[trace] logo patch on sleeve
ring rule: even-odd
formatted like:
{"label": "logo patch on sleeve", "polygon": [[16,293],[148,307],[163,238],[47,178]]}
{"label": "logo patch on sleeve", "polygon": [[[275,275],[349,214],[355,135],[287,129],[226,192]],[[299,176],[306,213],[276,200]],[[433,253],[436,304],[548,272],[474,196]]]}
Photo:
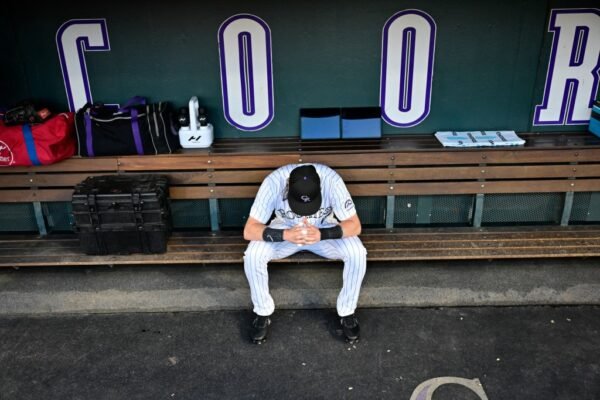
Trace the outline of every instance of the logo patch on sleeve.
{"label": "logo patch on sleeve", "polygon": [[347,199],[344,204],[344,208],[347,210],[352,210],[350,209],[354,208],[354,204],[352,200],[353,199]]}

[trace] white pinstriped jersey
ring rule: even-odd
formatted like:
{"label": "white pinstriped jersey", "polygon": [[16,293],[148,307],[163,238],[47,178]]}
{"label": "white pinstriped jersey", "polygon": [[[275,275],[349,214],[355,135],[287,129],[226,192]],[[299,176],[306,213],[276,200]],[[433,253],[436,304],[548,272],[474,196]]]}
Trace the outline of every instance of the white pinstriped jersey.
{"label": "white pinstriped jersey", "polygon": [[[276,217],[270,222],[270,227],[280,229],[287,229],[299,224],[304,217],[298,215],[291,210],[287,201],[288,181],[291,171],[297,167],[308,164],[290,164],[281,167],[274,171],[265,178],[258,192],[250,212],[250,216],[264,224],[268,222],[274,212]],[[321,180],[321,190],[322,204],[318,211],[307,219],[313,225],[319,228],[335,226],[339,221],[346,220],[356,214],[354,203],[342,179],[337,172],[325,165],[319,164],[313,164]]]}

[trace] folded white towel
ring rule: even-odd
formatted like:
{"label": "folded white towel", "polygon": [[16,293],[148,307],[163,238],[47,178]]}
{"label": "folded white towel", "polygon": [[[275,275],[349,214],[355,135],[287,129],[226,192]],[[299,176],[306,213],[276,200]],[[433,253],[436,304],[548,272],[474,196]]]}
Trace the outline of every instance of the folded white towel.
{"label": "folded white towel", "polygon": [[461,132],[451,131],[440,131],[435,133],[436,137],[444,147],[486,147],[509,146],[514,146],[523,145],[525,141],[517,136],[514,131],[465,131]]}

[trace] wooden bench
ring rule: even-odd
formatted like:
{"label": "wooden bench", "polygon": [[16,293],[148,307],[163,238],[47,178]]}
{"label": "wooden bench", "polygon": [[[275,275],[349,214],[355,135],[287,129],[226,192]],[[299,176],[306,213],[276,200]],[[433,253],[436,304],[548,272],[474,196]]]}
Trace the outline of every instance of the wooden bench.
{"label": "wooden bench", "polygon": [[[0,235],[0,267],[52,265],[227,263],[240,262],[246,243],[241,237],[241,231],[220,231],[219,202],[225,199],[252,199],[266,175],[279,166],[291,163],[324,163],[340,172],[354,198],[370,197],[383,199],[384,209],[380,227],[364,229],[362,236],[371,261],[442,259],[471,259],[600,256],[600,220],[592,219],[591,224],[569,226],[574,200],[578,193],[600,192],[600,141],[589,133],[576,134],[522,134],[528,145],[516,148],[468,149],[443,149],[431,135],[416,135],[369,140],[304,142],[294,138],[282,138],[217,141],[210,150],[184,151],[176,155],[109,157],[86,159],[74,158],[50,166],[23,168],[0,169],[0,202],[31,202],[36,212],[40,235]],[[104,256],[96,257],[82,255],[75,235],[46,235],[42,206],[45,202],[70,201],[74,185],[90,175],[156,173],[169,175],[171,184],[170,195],[173,200],[207,199],[210,211],[210,229],[202,232],[176,232],[170,240],[167,253],[158,255]],[[512,226],[485,226],[486,198],[499,195],[538,195],[543,193],[560,195],[560,214],[555,224]],[[461,210],[450,208],[443,212],[469,215],[463,226],[423,228],[432,223],[432,199],[438,196],[464,196],[467,206]],[[416,216],[414,227],[399,226],[395,218],[400,213],[409,211]],[[281,262],[323,261],[313,254],[301,254]],[[494,212],[510,212],[517,204],[510,204]]]}

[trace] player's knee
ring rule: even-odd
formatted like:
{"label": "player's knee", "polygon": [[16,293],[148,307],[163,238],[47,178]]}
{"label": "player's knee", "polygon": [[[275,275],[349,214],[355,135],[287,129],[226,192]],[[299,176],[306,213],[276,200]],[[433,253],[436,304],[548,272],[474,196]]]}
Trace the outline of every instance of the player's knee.
{"label": "player's knee", "polygon": [[256,241],[251,241],[244,254],[244,263],[254,266],[258,266],[265,263],[269,261],[271,252],[264,242]]}
{"label": "player's knee", "polygon": [[365,247],[361,243],[356,251],[354,255],[360,262],[359,263],[361,267],[361,269],[366,269],[366,261],[367,251]]}
{"label": "player's knee", "polygon": [[363,244],[359,241],[358,241],[349,246],[344,249],[344,260],[366,260],[367,251]]}

